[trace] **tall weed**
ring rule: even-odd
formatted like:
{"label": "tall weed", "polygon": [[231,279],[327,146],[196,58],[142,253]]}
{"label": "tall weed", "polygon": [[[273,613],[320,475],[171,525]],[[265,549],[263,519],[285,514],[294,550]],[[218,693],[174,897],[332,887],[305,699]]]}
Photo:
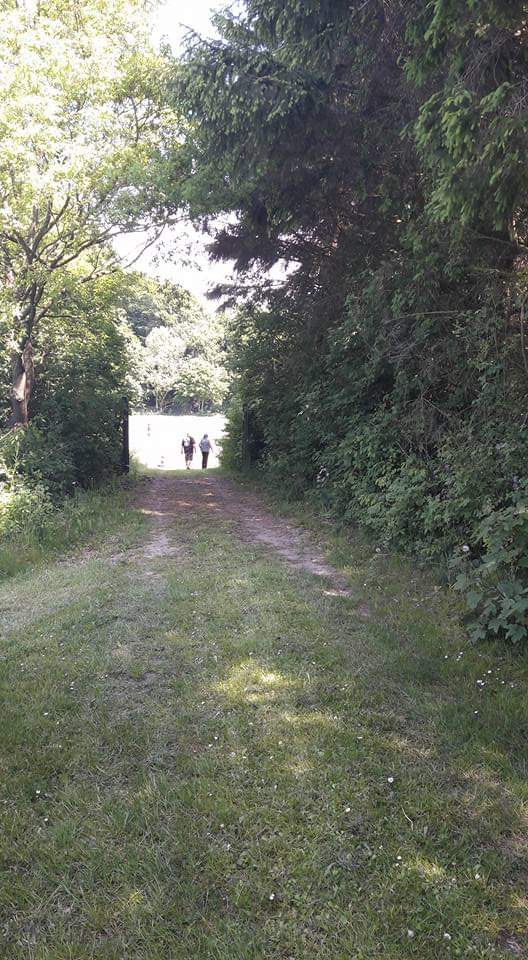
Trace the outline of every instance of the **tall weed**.
{"label": "tall weed", "polygon": [[96,540],[104,536],[111,528],[124,522],[129,515],[122,483],[115,482],[97,490],[79,490],[60,504],[54,503],[47,488],[42,484],[32,486],[20,481],[14,484],[0,483],[0,579],[4,579],[45,558],[62,554],[82,542]]}

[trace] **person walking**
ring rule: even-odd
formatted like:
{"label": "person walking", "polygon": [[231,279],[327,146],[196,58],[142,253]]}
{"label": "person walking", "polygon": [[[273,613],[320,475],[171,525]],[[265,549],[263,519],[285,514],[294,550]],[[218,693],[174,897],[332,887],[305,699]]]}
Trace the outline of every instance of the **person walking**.
{"label": "person walking", "polygon": [[195,450],[196,444],[194,439],[189,433],[182,439],[181,450],[184,454],[186,469],[188,470],[190,469]]}
{"label": "person walking", "polygon": [[204,435],[200,441],[199,445],[202,455],[202,469],[206,469],[208,462],[209,454],[213,449],[212,444],[209,438],[208,439],[208,434],[204,434]]}

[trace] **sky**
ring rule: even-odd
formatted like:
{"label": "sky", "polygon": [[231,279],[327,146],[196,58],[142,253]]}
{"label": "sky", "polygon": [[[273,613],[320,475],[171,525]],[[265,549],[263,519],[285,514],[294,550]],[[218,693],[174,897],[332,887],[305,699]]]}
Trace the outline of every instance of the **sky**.
{"label": "sky", "polygon": [[214,32],[210,22],[211,13],[229,5],[229,0],[216,0],[169,0],[161,4],[152,17],[152,30],[154,40],[167,39],[176,52],[188,27],[205,36],[211,36]]}
{"label": "sky", "polygon": [[[160,242],[149,248],[134,264],[134,269],[180,284],[204,302],[207,288],[232,278],[231,265],[224,263],[210,263],[205,247],[209,238],[192,228],[189,223],[177,228],[166,230]],[[190,28],[205,36],[214,36],[214,30],[210,22],[211,13],[229,6],[229,0],[167,0],[158,7],[152,18],[152,33],[155,43],[164,40],[169,42],[175,53],[179,50],[186,31]],[[136,234],[122,237],[115,243],[120,255],[130,261],[145,244],[145,236]]]}

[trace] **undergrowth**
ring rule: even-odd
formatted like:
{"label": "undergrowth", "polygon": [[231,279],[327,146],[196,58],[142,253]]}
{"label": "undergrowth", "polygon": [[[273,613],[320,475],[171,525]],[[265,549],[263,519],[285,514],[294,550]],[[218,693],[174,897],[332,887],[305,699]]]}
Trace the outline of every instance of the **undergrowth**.
{"label": "undergrowth", "polygon": [[125,484],[121,481],[115,481],[95,490],[79,490],[58,504],[53,501],[48,490],[44,484],[29,485],[22,483],[0,486],[0,579],[5,579],[34,564],[67,552],[82,542],[96,543],[111,530],[122,525],[129,516],[130,510],[127,504]]}

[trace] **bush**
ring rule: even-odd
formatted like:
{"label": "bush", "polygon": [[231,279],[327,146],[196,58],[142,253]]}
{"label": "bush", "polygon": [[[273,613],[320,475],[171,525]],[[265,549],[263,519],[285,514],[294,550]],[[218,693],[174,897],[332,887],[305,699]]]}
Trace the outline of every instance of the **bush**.
{"label": "bush", "polygon": [[238,396],[234,396],[229,403],[226,412],[226,435],[222,443],[221,461],[223,466],[235,470],[241,470],[244,466],[244,418],[243,405],[241,400]]}
{"label": "bush", "polygon": [[467,610],[466,619],[470,636],[474,640],[483,639],[490,634],[514,643],[525,640],[528,635],[528,484],[523,484],[522,488],[514,492],[510,504],[500,510],[490,511],[476,527],[474,544],[463,544],[452,563],[456,574],[455,587],[465,595]]}
{"label": "bush", "polygon": [[235,393],[229,402],[226,413],[226,435],[222,442],[221,462],[224,467],[235,470],[245,470],[256,464],[264,447],[264,438],[254,409],[245,406],[241,396]]}
{"label": "bush", "polygon": [[46,557],[64,552],[83,540],[105,535],[113,524],[121,524],[131,515],[124,500],[121,484],[112,483],[101,489],[92,491],[78,490],[60,504],[53,501],[45,485],[40,483],[32,485],[18,479],[14,482],[0,482],[0,578],[5,578]]}
{"label": "bush", "polygon": [[73,491],[76,484],[77,473],[71,445],[66,442],[59,427],[53,423],[46,429],[32,422],[26,431],[20,430],[13,434],[6,445],[3,460],[4,473],[13,478],[23,478],[31,485],[44,486],[53,500],[61,500],[65,493]]}
{"label": "bush", "polygon": [[18,481],[15,485],[4,484],[0,486],[0,541],[28,539],[38,542],[44,542],[47,538],[55,516],[55,509],[48,491],[43,484],[37,484],[31,487]]}

